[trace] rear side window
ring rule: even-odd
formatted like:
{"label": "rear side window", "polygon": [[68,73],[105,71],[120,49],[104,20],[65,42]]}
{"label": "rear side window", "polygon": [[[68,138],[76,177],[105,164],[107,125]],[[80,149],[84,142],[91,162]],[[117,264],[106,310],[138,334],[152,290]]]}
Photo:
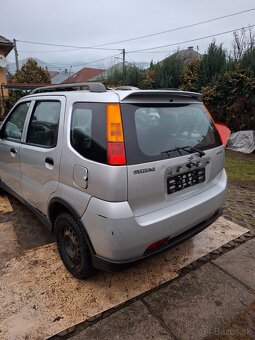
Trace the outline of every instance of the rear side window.
{"label": "rear side window", "polygon": [[56,146],[57,142],[58,130],[59,120],[60,116],[61,104],[59,101],[37,101],[35,105],[28,129],[27,140],[26,142],[29,144],[36,145],[43,147],[52,147]]}
{"label": "rear side window", "polygon": [[106,105],[103,103],[76,103],[73,105],[71,125],[70,139],[72,147],[83,157],[94,161],[106,164],[107,162],[106,137]]}
{"label": "rear side window", "polygon": [[[221,142],[218,134],[202,103],[192,103],[190,104],[159,104],[155,105],[149,104],[122,104],[122,114],[124,123],[125,145],[128,164],[134,164],[153,161],[163,159],[167,157],[171,158],[187,154],[186,150],[174,151],[174,149],[184,147],[194,147],[205,150],[219,146]],[[171,151],[166,153],[163,151]]]}

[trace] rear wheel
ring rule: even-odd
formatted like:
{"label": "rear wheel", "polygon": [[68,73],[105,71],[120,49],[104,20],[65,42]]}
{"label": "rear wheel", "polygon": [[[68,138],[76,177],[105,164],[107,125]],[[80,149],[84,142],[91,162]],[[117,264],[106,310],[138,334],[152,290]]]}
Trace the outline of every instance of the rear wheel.
{"label": "rear wheel", "polygon": [[79,279],[83,279],[87,278],[92,275],[93,269],[92,267],[91,256],[88,246],[85,239],[83,231],[77,220],[69,213],[62,213],[55,219],[54,230],[56,242],[60,256],[64,264],[70,273],[75,277]]}

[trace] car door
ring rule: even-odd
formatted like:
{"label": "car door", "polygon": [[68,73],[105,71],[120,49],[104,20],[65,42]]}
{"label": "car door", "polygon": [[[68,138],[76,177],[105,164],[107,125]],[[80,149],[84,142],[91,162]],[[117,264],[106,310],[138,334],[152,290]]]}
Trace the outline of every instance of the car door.
{"label": "car door", "polygon": [[47,213],[47,203],[51,194],[57,190],[59,178],[59,165],[61,156],[65,106],[65,96],[44,96],[35,98],[35,101],[28,126],[25,140],[20,149],[21,184],[24,198],[31,204],[46,215]]}
{"label": "car door", "polygon": [[29,110],[31,106],[31,101],[25,101],[16,105],[6,119],[3,124],[0,131],[0,177],[1,181],[5,184],[17,194],[22,195],[20,180],[21,176],[20,167],[20,148],[23,136],[24,136],[24,128],[27,115],[28,117]]}

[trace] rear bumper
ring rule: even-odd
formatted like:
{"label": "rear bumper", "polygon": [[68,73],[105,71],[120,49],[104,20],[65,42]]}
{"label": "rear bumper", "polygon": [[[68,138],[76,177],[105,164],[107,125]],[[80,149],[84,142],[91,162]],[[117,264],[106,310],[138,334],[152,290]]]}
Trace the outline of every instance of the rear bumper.
{"label": "rear bumper", "polygon": [[126,269],[137,263],[142,260],[150,256],[162,253],[182,242],[192,237],[206,228],[216,221],[222,214],[223,209],[221,208],[216,211],[211,217],[205,220],[198,224],[194,227],[179,235],[174,238],[169,240],[167,244],[155,250],[148,253],[143,254],[143,255],[129,261],[117,261],[109,260],[94,254],[92,257],[92,262],[94,267],[101,270],[114,272]]}
{"label": "rear bumper", "polygon": [[200,193],[182,201],[151,213],[137,217],[135,217],[130,207],[128,202],[107,202],[96,198],[92,198],[81,220],[93,248],[92,254],[94,266],[101,268],[103,266],[99,263],[114,263],[119,264],[132,263],[151,254],[147,254],[146,250],[149,245],[159,240],[169,237],[170,241],[166,246],[167,249],[180,240],[190,237],[201,230],[205,228],[217,219],[224,204],[227,190],[227,179],[225,171],[222,171],[219,180],[215,185]]}

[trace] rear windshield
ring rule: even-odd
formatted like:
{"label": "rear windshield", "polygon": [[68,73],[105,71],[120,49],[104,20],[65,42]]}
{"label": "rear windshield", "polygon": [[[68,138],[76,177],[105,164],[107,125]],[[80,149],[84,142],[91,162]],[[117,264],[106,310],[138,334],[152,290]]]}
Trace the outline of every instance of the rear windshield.
{"label": "rear windshield", "polygon": [[135,164],[163,159],[177,157],[188,153],[184,150],[173,151],[177,148],[186,147],[195,147],[201,150],[206,150],[222,145],[219,136],[203,104],[201,103],[194,103],[188,104],[183,104],[126,104],[122,104],[121,107],[125,139],[126,155],[128,164]]}

